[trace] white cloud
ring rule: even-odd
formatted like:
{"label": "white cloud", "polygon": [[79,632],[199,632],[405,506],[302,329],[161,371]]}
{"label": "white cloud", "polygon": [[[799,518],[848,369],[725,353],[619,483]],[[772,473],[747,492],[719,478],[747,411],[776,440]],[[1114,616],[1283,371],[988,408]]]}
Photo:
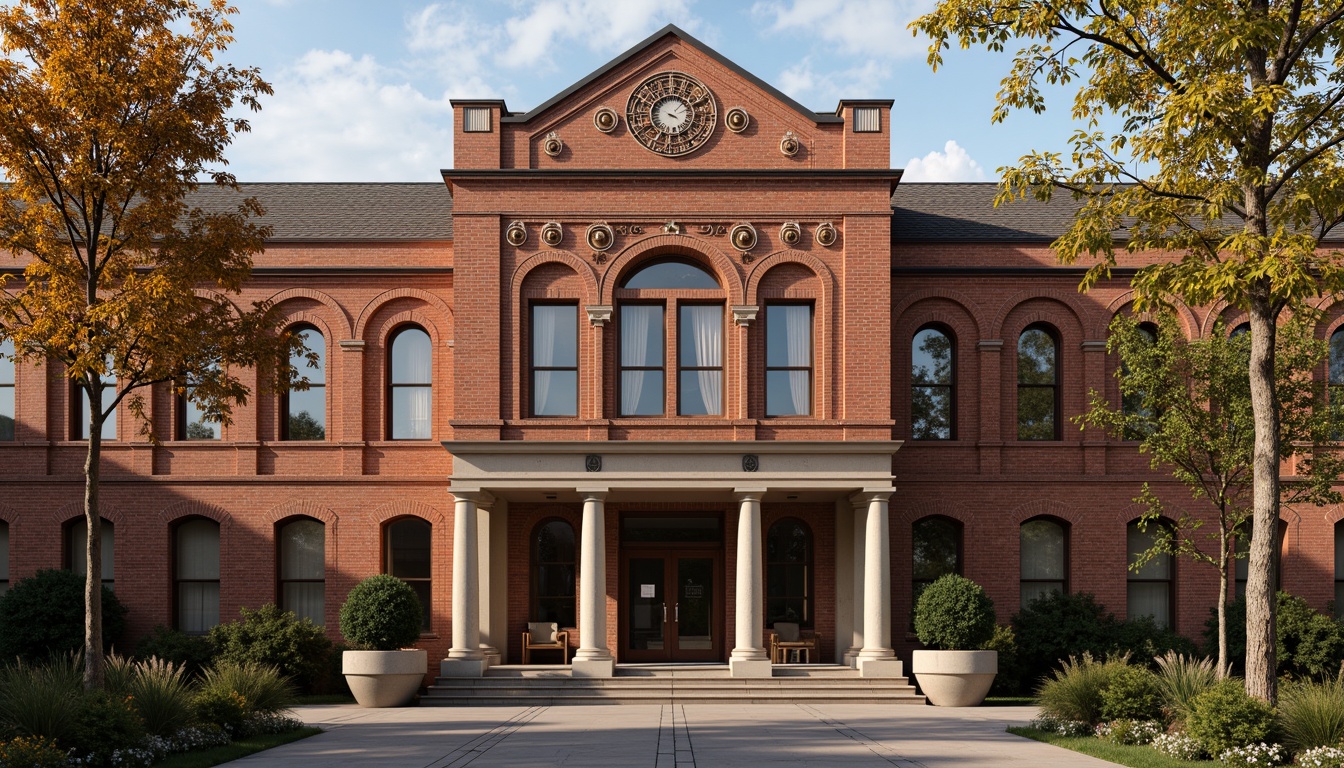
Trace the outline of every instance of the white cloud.
{"label": "white cloud", "polygon": [[[796,65],[781,72],[777,82],[781,91],[802,102],[809,96],[819,95],[834,99],[845,98],[867,98],[876,96],[882,89],[888,73],[883,66],[875,61],[869,61],[859,66],[840,70],[817,72],[811,56],[805,56]],[[835,106],[833,102],[829,104],[811,104],[816,109],[830,109]]]}
{"label": "white cloud", "polygon": [[828,43],[834,52],[849,55],[873,56],[887,59],[924,53],[928,45],[908,30],[908,24],[933,8],[934,0],[764,0],[753,4],[752,15],[770,22],[769,33],[802,33]]}
{"label": "white cloud", "polygon": [[906,164],[902,178],[904,182],[970,182],[987,180],[983,169],[955,140],[947,140],[943,152],[933,151],[921,158],[911,158]]}
{"label": "white cloud", "polygon": [[669,22],[675,22],[693,32],[696,23],[691,18],[688,0],[562,0],[541,0],[529,4],[524,14],[509,17],[502,24],[508,44],[500,50],[497,61],[501,66],[519,68],[554,65],[553,57],[567,46],[581,45],[593,51],[614,53],[630,47]]}

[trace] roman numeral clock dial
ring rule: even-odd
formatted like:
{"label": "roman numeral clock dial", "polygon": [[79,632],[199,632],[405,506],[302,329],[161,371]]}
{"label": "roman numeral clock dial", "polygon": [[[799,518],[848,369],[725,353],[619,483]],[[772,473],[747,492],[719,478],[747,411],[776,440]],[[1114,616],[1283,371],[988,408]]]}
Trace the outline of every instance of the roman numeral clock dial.
{"label": "roman numeral clock dial", "polygon": [[628,101],[626,119],[632,136],[645,148],[662,155],[672,157],[690,154],[704,145],[713,132],[717,121],[717,111],[713,95],[702,83],[687,74],[669,71],[657,74],[647,79],[635,88]]}

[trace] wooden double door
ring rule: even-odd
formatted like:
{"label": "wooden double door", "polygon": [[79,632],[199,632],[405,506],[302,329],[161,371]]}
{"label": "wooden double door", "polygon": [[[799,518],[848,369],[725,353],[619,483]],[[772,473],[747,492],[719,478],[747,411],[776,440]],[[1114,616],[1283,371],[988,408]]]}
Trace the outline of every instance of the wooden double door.
{"label": "wooden double door", "polygon": [[667,662],[720,661],[724,658],[722,545],[715,548],[645,548],[625,550],[622,555],[622,596],[620,616],[620,660],[634,662]]}

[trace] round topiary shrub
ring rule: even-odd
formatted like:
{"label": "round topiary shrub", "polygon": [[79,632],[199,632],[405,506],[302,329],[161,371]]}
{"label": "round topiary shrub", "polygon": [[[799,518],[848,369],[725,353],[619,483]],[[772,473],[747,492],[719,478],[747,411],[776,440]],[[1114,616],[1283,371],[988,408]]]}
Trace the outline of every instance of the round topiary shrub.
{"label": "round topiary shrub", "polygon": [[1231,678],[1219,682],[1192,700],[1186,723],[1187,734],[1195,739],[1212,755],[1220,755],[1226,750],[1242,747],[1249,744],[1269,741],[1274,723],[1274,710],[1270,705],[1246,694],[1243,680]]}
{"label": "round topiary shrub", "polygon": [[992,601],[978,584],[957,574],[948,574],[928,585],[921,594],[915,609],[915,631],[921,643],[930,648],[942,650],[978,650],[993,638],[996,619]]}
{"label": "round topiary shrub", "polygon": [[[16,581],[0,599],[0,659],[12,660],[16,657],[32,662],[44,660],[52,655],[62,655],[82,650],[84,641],[84,577],[70,571],[53,569],[38,571],[33,577]],[[109,649],[124,632],[126,609],[111,590],[102,587],[102,619],[104,650]]]}
{"label": "round topiary shrub", "polygon": [[373,650],[394,650],[411,645],[419,638],[423,615],[419,600],[413,589],[403,581],[391,575],[381,574],[364,579],[352,589],[340,611],[340,629],[347,641],[358,648]]}
{"label": "round topiary shrub", "polygon": [[1154,721],[1162,718],[1163,699],[1156,674],[1143,667],[1121,664],[1114,668],[1106,685],[1101,691],[1102,717],[1106,720]]}

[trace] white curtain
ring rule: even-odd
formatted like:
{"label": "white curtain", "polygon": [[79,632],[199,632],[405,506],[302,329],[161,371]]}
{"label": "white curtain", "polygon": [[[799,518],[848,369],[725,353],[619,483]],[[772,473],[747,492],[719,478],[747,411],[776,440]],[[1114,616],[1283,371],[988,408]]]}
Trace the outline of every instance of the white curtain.
{"label": "white curtain", "polygon": [[[70,526],[70,562],[72,571],[81,576],[86,573],[87,543],[87,523],[80,521]],[[106,520],[102,520],[100,525],[101,551],[101,577],[104,582],[111,582],[115,579],[114,560],[114,524]],[[112,587],[110,583],[106,586]]]}
{"label": "white curtain", "polygon": [[[800,306],[791,308],[786,314],[787,336],[787,367],[811,367],[812,328],[811,307]],[[789,371],[789,389],[795,415],[810,415],[810,372],[806,370]]]}
{"label": "white curtain", "polygon": [[282,608],[293,612],[301,618],[308,618],[318,625],[325,624],[324,608],[325,544],[325,526],[317,520],[305,519],[289,523],[281,530],[280,571],[283,585],[282,596]]}
{"label": "white curtain", "polygon": [[695,364],[697,368],[710,369],[697,371],[697,380],[707,415],[721,415],[722,387],[722,308],[715,306],[689,306],[686,315],[690,327],[681,331],[691,333],[695,346]]}
{"label": "white curtain", "polygon": [[[1127,618],[1132,618],[1147,615],[1152,617],[1158,626],[1165,627],[1170,625],[1170,580],[1172,576],[1172,557],[1168,555],[1158,555],[1137,571],[1129,571]],[[1127,530],[1127,547],[1130,563],[1134,562],[1137,555],[1149,549],[1154,543],[1157,523],[1150,523],[1145,531],[1140,531],[1137,524],[1131,523]]]}
{"label": "white curtain", "polygon": [[[648,343],[652,321],[656,310],[661,308],[649,306],[622,306],[621,319],[621,366],[644,366],[649,352]],[[621,415],[637,415],[647,371],[623,371],[621,378]]]}
{"label": "white curtain", "polygon": [[178,584],[178,608],[179,628],[189,633],[202,633],[219,623],[219,567],[220,541],[218,524],[209,520],[193,520],[179,526],[176,537],[177,578],[183,582]]}
{"label": "white curtain", "polygon": [[[533,335],[533,365],[539,368],[547,368],[555,366],[557,323],[547,307],[539,307],[534,310]],[[551,379],[555,372],[548,370],[537,370],[533,378],[534,386],[533,396],[534,412],[539,415],[549,415],[551,412],[548,407]]]}
{"label": "white curtain", "polygon": [[[430,338],[423,330],[412,328],[399,333],[393,344],[393,384],[432,384],[432,354]],[[400,388],[393,399],[402,399],[401,409],[397,409],[394,402],[394,418],[399,415],[404,417],[404,433],[397,432],[394,425],[394,437],[412,439],[427,439],[431,436],[432,386]],[[398,415],[395,410],[402,410]]]}

